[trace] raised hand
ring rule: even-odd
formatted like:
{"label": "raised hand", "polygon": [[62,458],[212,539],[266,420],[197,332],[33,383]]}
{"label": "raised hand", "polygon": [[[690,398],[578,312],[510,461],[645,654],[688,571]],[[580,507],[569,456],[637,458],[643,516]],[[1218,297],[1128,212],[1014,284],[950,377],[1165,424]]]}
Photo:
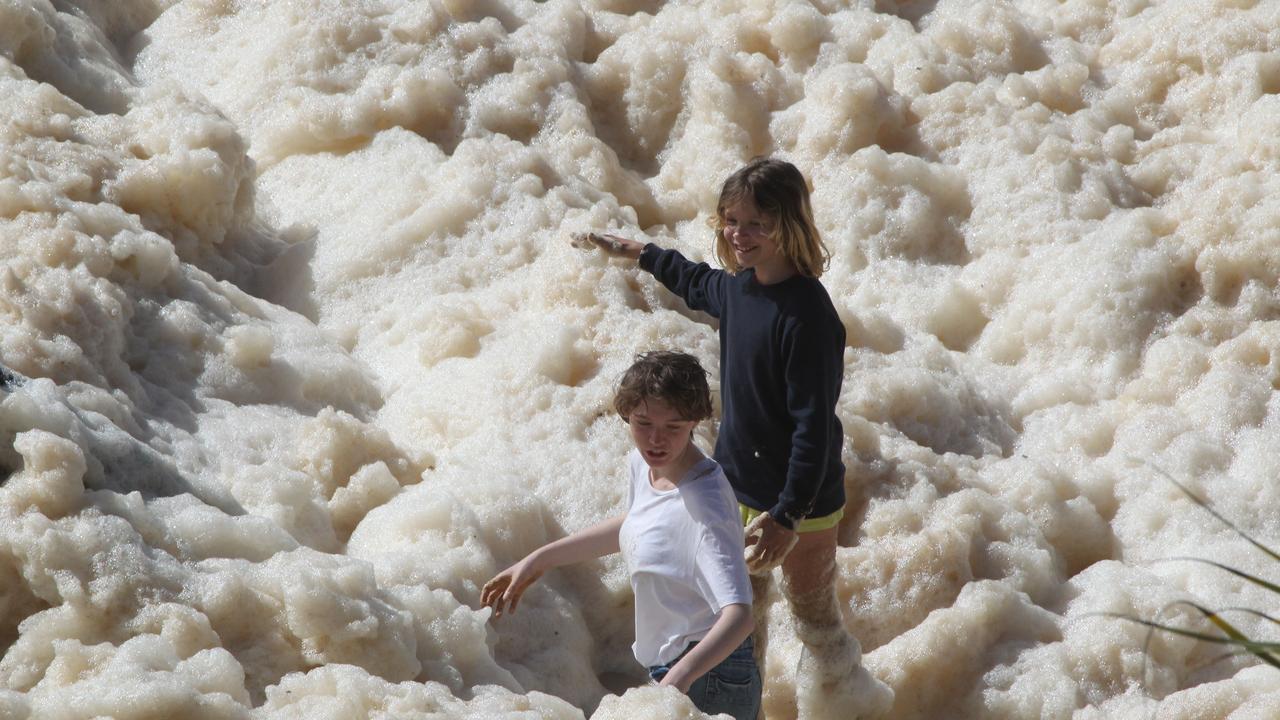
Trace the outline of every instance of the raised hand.
{"label": "raised hand", "polygon": [[644,243],[615,235],[590,232],[580,232],[572,234],[572,242],[575,247],[586,249],[597,248],[611,256],[638,259],[646,243]]}

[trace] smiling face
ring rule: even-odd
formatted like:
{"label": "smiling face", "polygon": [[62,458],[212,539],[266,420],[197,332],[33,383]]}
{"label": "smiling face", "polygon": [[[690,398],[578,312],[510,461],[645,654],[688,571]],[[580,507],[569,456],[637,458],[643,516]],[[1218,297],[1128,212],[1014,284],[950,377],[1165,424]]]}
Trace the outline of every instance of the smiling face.
{"label": "smiling face", "polygon": [[691,435],[697,421],[684,419],[671,405],[657,398],[647,398],[631,411],[627,421],[635,445],[646,462],[656,471],[680,463],[691,444]]}
{"label": "smiling face", "polygon": [[715,229],[714,253],[722,268],[733,274],[745,269],[753,269],[756,282],[767,285],[783,281],[796,274],[817,278],[823,274],[830,256],[814,223],[807,180],[793,164],[776,158],[760,157],[752,160],[726,178],[717,200],[715,216],[708,221]]}
{"label": "smiling face", "polygon": [[737,263],[741,268],[755,270],[757,278],[763,283],[775,282],[796,273],[794,266],[781,249],[775,235],[775,220],[760,211],[751,200],[745,198],[724,207],[721,232]]}

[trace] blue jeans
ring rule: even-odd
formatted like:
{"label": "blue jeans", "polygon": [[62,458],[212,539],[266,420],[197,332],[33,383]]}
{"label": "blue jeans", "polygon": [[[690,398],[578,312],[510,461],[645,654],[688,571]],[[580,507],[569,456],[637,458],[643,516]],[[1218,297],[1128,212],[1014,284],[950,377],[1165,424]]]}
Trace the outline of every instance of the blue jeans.
{"label": "blue jeans", "polygon": [[[698,709],[707,714],[727,713],[737,720],[755,720],[760,709],[762,690],[762,681],[753,656],[753,640],[749,637],[720,663],[694,682],[688,691],[688,695]],[[659,682],[675,664],[695,646],[696,642],[690,644],[677,659],[663,665],[649,667],[650,678]]]}

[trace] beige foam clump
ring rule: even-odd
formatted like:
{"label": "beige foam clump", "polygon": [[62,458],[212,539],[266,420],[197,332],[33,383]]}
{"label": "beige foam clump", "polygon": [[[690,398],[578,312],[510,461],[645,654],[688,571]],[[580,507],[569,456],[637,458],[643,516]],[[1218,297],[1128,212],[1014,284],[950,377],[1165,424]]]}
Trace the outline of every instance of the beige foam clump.
{"label": "beige foam clump", "polygon": [[571,720],[583,718],[582,712],[560,699],[536,692],[521,696],[496,687],[479,687],[471,699],[464,700],[454,696],[438,683],[392,683],[355,667],[340,665],[332,665],[286,676],[278,685],[268,690],[266,703],[259,709],[263,717],[284,719],[293,718],[370,718],[385,714],[432,717],[517,718],[557,720]]}
{"label": "beige foam clump", "polygon": [[49,517],[61,517],[78,508],[84,488],[82,479],[85,471],[84,455],[73,442],[43,431],[33,430],[16,435],[13,448],[23,457],[23,470],[7,479],[0,493],[0,500],[10,515],[32,510]]}
{"label": "beige foam clump", "polygon": [[401,487],[418,481],[423,471],[432,461],[429,453],[420,451],[409,457],[396,446],[385,432],[350,415],[327,408],[302,425],[290,464],[305,473],[319,484],[320,492],[328,498],[328,508],[340,535],[348,535],[362,517],[374,508],[389,500]]}
{"label": "beige foam clump", "polygon": [[[98,142],[122,144],[131,154],[105,189],[108,198],[127,212],[140,216],[148,228],[171,238],[180,255],[196,257],[209,251],[203,246],[218,245],[247,230],[243,224],[251,213],[253,164],[245,154],[243,140],[232,124],[173,91],[157,91],[156,99],[139,102],[116,127],[95,123],[89,136]],[[174,122],[185,116],[192,120]],[[190,111],[182,106],[194,103]]]}
{"label": "beige foam clump", "polygon": [[[1149,715],[1153,708],[1178,714],[1193,711],[1199,701],[1219,709],[1224,717],[1273,691],[1255,684],[1256,674],[1231,668],[1225,674],[1236,680],[1222,682],[1212,676],[1221,670],[1205,672],[1212,658],[1221,657],[1215,650],[1171,633],[1150,633],[1141,625],[1101,614],[1112,613],[1162,620],[1183,627],[1206,627],[1191,608],[1172,605],[1177,595],[1164,588],[1155,576],[1132,573],[1118,563],[1108,561],[1096,564],[1071,582],[1072,587],[1082,589],[1106,582],[1110,588],[1077,595],[1070,603],[1062,629],[1065,642],[1036,648],[1014,662],[991,673],[988,706],[1005,716],[1060,713],[1077,705],[1076,694],[1084,693],[1089,705],[1083,712],[1089,717]],[[1123,688],[1140,684],[1161,695],[1161,701]],[[1083,670],[1075,684],[1062,678],[1062,669],[1069,666]],[[1237,691],[1250,687],[1254,694]]]}
{"label": "beige foam clump", "polygon": [[[450,48],[441,46],[439,32],[449,17],[434,6],[404,7],[390,18],[372,8],[354,14],[314,3],[290,8],[259,8],[243,14],[216,7],[178,7],[160,17],[154,29],[188,46],[213,51],[219,42],[256,40],[257,52],[218,54],[219,62],[196,69],[213,100],[224,103],[238,123],[253,127],[268,138],[269,160],[294,151],[315,151],[359,142],[390,123],[427,129],[452,123],[449,103],[439,101],[459,95],[455,80],[423,60],[444,61]],[[353,55],[380,50],[400,57],[400,67],[370,68],[352,60]],[[170,46],[154,49],[138,68],[145,76],[168,57]],[[296,75],[312,68],[325,68],[325,76],[314,83],[294,83]],[[273,97],[288,97],[292,111],[283,115],[275,114]],[[224,82],[233,76],[249,82],[250,86]],[[424,45],[429,50],[426,58],[411,50]],[[478,46],[487,40],[482,35],[473,40]],[[383,27],[395,29],[384,35]]]}
{"label": "beige foam clump", "polygon": [[1261,720],[1273,711],[1274,703],[1280,696],[1280,684],[1276,683],[1275,673],[1267,673],[1263,667],[1244,669],[1232,678],[1215,682],[1208,682],[1167,696],[1156,706],[1159,712],[1173,718],[1192,718],[1209,713],[1236,720]]}
{"label": "beige foam clump", "polygon": [[[903,154],[889,154],[875,144],[863,143],[844,155],[844,161],[815,173],[814,212],[822,219],[836,266],[852,273],[865,267],[868,262],[896,258],[941,265],[962,264],[970,252],[960,231],[972,210],[966,179],[952,168]],[[841,272],[839,296],[847,297],[862,288],[844,286],[858,278]]]}
{"label": "beige foam clump", "polygon": [[[1032,604],[1023,596],[997,583],[980,581],[965,586],[952,607],[936,611],[914,629],[899,636],[892,643],[864,656],[866,666],[893,689],[895,694],[894,714],[905,716],[957,711],[969,714],[980,706],[981,698],[964,692],[973,684],[972,668],[985,666],[989,661],[981,659],[985,655],[1000,656],[1003,647],[1025,643],[1046,643],[1060,638],[1055,616]],[[926,659],[941,651],[949,652],[957,664],[941,667]],[[882,658],[889,657],[916,659],[900,665],[884,665]]]}
{"label": "beige foam clump", "polygon": [[826,68],[805,78],[804,99],[786,109],[771,125],[771,130],[798,153],[820,157],[835,155],[849,155],[870,145],[893,146],[895,137],[903,122],[904,99],[884,86],[874,72],[862,64],[844,63]]}
{"label": "beige foam clump", "polygon": [[0,691],[0,710],[15,720],[26,720],[30,717],[31,709],[30,701],[24,694],[8,690]]}
{"label": "beige foam clump", "polygon": [[269,330],[261,327],[245,326],[239,326],[230,330],[227,344],[231,363],[241,369],[247,369],[264,366],[270,363],[274,342]]}
{"label": "beige foam clump", "polygon": [[[1266,716],[1276,688],[1242,656],[1216,663],[1214,648],[1089,613],[1117,611],[1193,624],[1196,615],[1164,608],[1186,596],[1213,607],[1267,606],[1265,592],[1169,555],[1203,555],[1264,576],[1272,566],[1168,484],[1158,467],[1203,494],[1247,531],[1274,545],[1278,424],[1276,92],[1280,89],[1275,3],[960,2],[642,4],[634,2],[338,3],[10,3],[0,8],[0,92],[0,363],[20,376],[0,397],[0,714],[40,717],[81,698],[104,716],[139,712],[123,689],[146,686],[169,715],[359,717],[383,713],[552,717],[693,712],[677,693],[637,687],[644,675],[630,655],[631,597],[616,559],[548,573],[516,616],[494,621],[476,604],[483,581],[533,548],[620,510],[628,437],[609,407],[615,380],[637,351],[661,346],[695,352],[719,384],[717,327],[630,265],[566,243],[574,231],[613,232],[714,263],[708,220],[724,177],[754,154],[780,154],[804,170],[833,260],[823,278],[847,332],[842,420],[850,502],[840,534],[838,600],[869,669],[898,693],[886,717],[1047,717]],[[783,602],[770,611],[769,711],[795,716],[797,641]],[[706,423],[696,437],[709,451],[718,428]],[[1271,628],[1244,616],[1241,627],[1263,637]]]}
{"label": "beige foam clump", "polygon": [[241,561],[206,561],[200,574],[191,578],[186,600],[207,615],[225,646],[241,653],[257,647],[256,661],[245,663],[246,684],[255,695],[255,703],[261,703],[261,691],[286,673],[332,662],[358,665],[396,682],[413,678],[420,672],[410,614],[391,605],[386,595],[375,587],[373,571],[367,564],[301,550],[276,555],[265,563],[250,565]]}
{"label": "beige foam clump", "polygon": [[629,689],[620,696],[612,695],[604,698],[595,712],[589,716],[594,720],[623,720],[634,717],[638,714],[651,714],[666,718],[676,718],[682,720],[700,720],[704,718],[724,718],[728,715],[708,715],[700,711],[688,697],[675,688],[652,685]]}
{"label": "beige foam clump", "polygon": [[71,708],[87,716],[106,714],[124,718],[142,718],[177,715],[206,718],[249,718],[249,697],[243,686],[244,674],[236,660],[223,648],[204,649],[183,658],[162,636],[138,634],[117,647],[106,644],[87,646],[75,640],[61,640],[53,645],[54,658],[42,682],[29,693],[33,717],[58,717]]}
{"label": "beige foam clump", "polygon": [[[600,672],[590,660],[595,648],[583,625],[592,614],[589,608],[602,602],[598,579],[593,583],[581,582],[590,570],[551,573],[528,592],[514,614],[490,621],[489,611],[474,611],[467,605],[488,578],[539,545],[551,541],[547,517],[540,503],[511,497],[507,484],[481,481],[451,482],[448,474],[438,475],[369,515],[352,536],[348,552],[373,563],[380,583],[393,589],[395,596],[415,615],[424,667],[444,672],[430,677],[460,689],[494,682],[514,689],[539,690],[572,700],[577,706],[592,706],[604,692],[595,676]],[[630,628],[620,622],[611,632],[624,633]],[[539,627],[540,633],[523,633],[520,628]],[[423,556],[438,560],[430,565],[419,561]]]}
{"label": "beige foam clump", "polygon": [[[209,559],[197,568],[180,564],[164,550],[180,553],[190,547],[182,538],[164,537],[165,530],[179,535],[189,527],[179,522],[155,523],[145,512],[104,504],[105,509],[119,515],[96,519],[81,517],[52,521],[33,513],[5,520],[8,563],[19,563],[33,598],[26,601],[17,593],[5,594],[9,609],[29,613],[0,670],[10,688],[43,688],[59,699],[75,693],[74,674],[65,677],[58,668],[58,643],[97,648],[104,661],[120,646],[143,634],[159,632],[178,647],[182,659],[204,650],[215,650],[220,663],[238,653],[242,669],[236,696],[253,695],[285,673],[312,663],[335,661],[364,664],[388,677],[409,678],[418,672],[412,633],[406,633],[407,614],[392,608],[371,584],[374,575],[366,565],[292,552],[280,552],[264,564]],[[163,592],[175,600],[165,611],[156,603],[137,599],[146,592]],[[130,522],[147,527],[146,541],[160,552],[145,552],[144,537],[132,532]],[[39,553],[31,559],[18,559],[19,547]],[[95,567],[92,557],[103,558]]]}

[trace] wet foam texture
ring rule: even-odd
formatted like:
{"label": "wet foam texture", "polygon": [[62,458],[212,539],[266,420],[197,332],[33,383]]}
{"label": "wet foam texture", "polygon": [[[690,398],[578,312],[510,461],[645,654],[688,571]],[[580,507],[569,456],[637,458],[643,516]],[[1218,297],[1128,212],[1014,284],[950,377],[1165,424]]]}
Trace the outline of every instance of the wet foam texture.
{"label": "wet foam texture", "polygon": [[[1280,678],[1251,657],[1107,617],[1122,613],[1211,631],[1185,606],[1273,608],[1275,596],[1188,555],[1275,579],[1278,568],[1167,482],[1166,471],[1273,548],[1280,536],[1280,3],[1251,0],[784,1],[520,0],[340,1],[19,0],[0,3],[0,654],[0,715],[9,718],[699,717],[686,697],[651,686],[631,655],[632,595],[616,557],[547,573],[513,615],[494,621],[478,602],[484,581],[537,546],[620,511],[627,436],[610,407],[614,382],[639,350],[676,347],[698,355],[718,385],[717,328],[628,263],[571,245],[575,232],[619,233],[713,261],[708,223],[722,179],[752,156],[771,153],[796,163],[812,183],[815,217],[833,256],[823,279],[848,333],[841,401],[849,501],[837,555],[840,620],[861,645],[864,670],[894,691],[884,718],[1267,718],[1280,703]],[[772,719],[836,711],[796,678],[803,651],[784,601],[770,606],[765,708]],[[1273,625],[1237,612],[1240,629],[1274,641]],[[704,448],[715,443],[714,421],[697,430]]]}

